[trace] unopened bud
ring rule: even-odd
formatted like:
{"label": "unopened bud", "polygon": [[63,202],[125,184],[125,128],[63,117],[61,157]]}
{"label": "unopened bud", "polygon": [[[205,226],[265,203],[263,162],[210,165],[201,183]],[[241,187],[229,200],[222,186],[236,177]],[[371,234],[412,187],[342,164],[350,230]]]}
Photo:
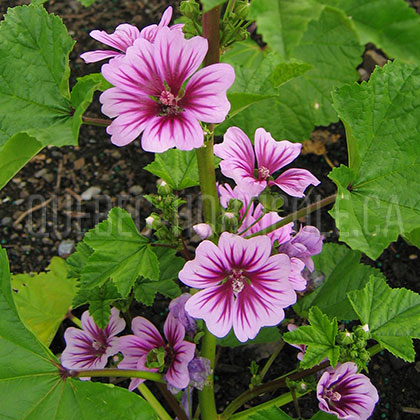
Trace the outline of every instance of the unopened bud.
{"label": "unopened bud", "polygon": [[158,229],[162,226],[162,222],[160,216],[155,213],[151,213],[146,219],[145,218],[146,224],[149,228],[157,230]]}
{"label": "unopened bud", "polygon": [[238,199],[230,199],[227,207],[228,211],[237,212],[238,212],[242,209],[243,205],[242,201],[241,201]]}
{"label": "unopened bud", "polygon": [[208,224],[204,223],[200,223],[193,226],[193,229],[196,234],[203,240],[207,239],[208,238],[213,234],[213,230],[211,226]]}
{"label": "unopened bud", "polygon": [[234,12],[237,17],[242,20],[246,20],[248,16],[249,10],[249,5],[248,1],[240,1],[236,3],[234,8]]}
{"label": "unopened bud", "polygon": [[162,195],[166,195],[171,193],[172,191],[172,190],[171,186],[161,179],[160,178],[157,182],[157,189],[159,194]]}
{"label": "unopened bud", "polygon": [[353,344],[354,340],[353,338],[353,334],[347,331],[343,333],[342,332],[341,340],[343,345],[348,345]]}
{"label": "unopened bud", "polygon": [[200,7],[198,3],[194,0],[185,0],[180,3],[180,13],[184,16],[193,20],[200,16]]}

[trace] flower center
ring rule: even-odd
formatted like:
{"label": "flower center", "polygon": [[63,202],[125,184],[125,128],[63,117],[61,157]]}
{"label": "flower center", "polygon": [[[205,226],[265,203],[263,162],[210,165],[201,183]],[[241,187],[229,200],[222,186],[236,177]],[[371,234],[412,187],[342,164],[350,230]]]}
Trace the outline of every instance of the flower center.
{"label": "flower center", "polygon": [[179,113],[179,112],[183,110],[177,105],[179,98],[174,96],[170,91],[166,90],[162,91],[159,97],[159,102],[161,105],[161,114],[159,115],[175,115]]}
{"label": "flower center", "polygon": [[341,399],[341,394],[336,391],[333,391],[329,389],[325,392],[325,397],[331,401],[336,402],[340,401]]}
{"label": "flower center", "polygon": [[234,294],[238,294],[242,291],[244,287],[244,283],[246,279],[244,275],[243,274],[243,270],[241,269],[232,269],[232,271],[230,275],[229,274],[229,279],[231,282],[232,287]]}
{"label": "flower center", "polygon": [[262,166],[258,168],[258,176],[259,180],[266,180],[270,175],[270,170],[263,166]]}
{"label": "flower center", "polygon": [[92,347],[96,350],[97,353],[95,354],[98,356],[102,356],[105,352],[107,348],[107,345],[99,341],[94,339],[92,343]]}

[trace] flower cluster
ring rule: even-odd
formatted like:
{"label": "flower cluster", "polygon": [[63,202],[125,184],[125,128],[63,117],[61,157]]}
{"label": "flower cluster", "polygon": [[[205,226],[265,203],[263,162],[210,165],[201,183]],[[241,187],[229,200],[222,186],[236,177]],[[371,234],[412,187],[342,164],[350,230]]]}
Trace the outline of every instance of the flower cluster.
{"label": "flower cluster", "polygon": [[234,71],[230,65],[222,63],[214,64],[198,70],[208,50],[208,44],[206,39],[199,36],[186,40],[179,25],[168,27],[172,12],[169,8],[164,14],[159,25],[152,25],[139,32],[136,28],[129,24],[120,25],[112,35],[94,30],[90,35],[119,51],[97,51],[85,53],[82,57],[87,61],[96,61],[104,58],[113,57],[108,63],[102,66],[102,75],[114,86],[101,94],[102,112],[109,117],[115,119],[107,129],[113,143],[119,146],[127,145],[143,133],[141,142],[144,150],[152,152],[163,152],[174,147],[184,151],[202,147],[204,140],[204,136],[200,121],[208,123],[221,123],[231,107],[225,93],[234,81]]}

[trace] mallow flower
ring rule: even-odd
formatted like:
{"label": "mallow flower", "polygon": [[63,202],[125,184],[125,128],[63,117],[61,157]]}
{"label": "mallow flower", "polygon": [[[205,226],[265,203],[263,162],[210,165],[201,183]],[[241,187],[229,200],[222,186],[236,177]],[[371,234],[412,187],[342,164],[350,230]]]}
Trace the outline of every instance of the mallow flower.
{"label": "mallow flower", "polygon": [[190,150],[201,147],[204,141],[204,136],[200,121],[211,123],[219,123],[224,120],[230,108],[230,104],[225,93],[234,81],[234,70],[229,64],[219,63],[208,66],[197,71],[208,50],[207,39],[199,36],[186,40],[181,32],[162,27],[157,33],[154,43],[142,38],[136,39],[133,45],[127,49],[125,56],[118,60],[112,60],[102,67],[102,74],[114,87],[107,90],[101,95],[102,112],[111,118],[116,118],[107,129],[113,143],[121,147],[131,142],[143,133],[141,143],[144,150],[152,152],[163,152],[174,147],[183,150]]}
{"label": "mallow flower", "polygon": [[[169,6],[163,14],[161,20],[158,25],[155,24],[147,26],[140,31],[136,26],[124,23],[119,25],[113,33],[109,34],[104,31],[97,30],[91,31],[89,35],[96,40],[115,49],[116,50],[96,50],[83,53],[80,57],[87,63],[97,62],[105,59],[117,57],[123,57],[128,47],[132,46],[135,40],[139,38],[144,38],[151,42],[154,42],[157,32],[163,27],[167,27],[168,26],[172,16],[172,7]],[[174,30],[182,30],[182,25],[174,25],[169,29]]]}
{"label": "mallow flower", "polygon": [[288,279],[290,271],[290,258],[284,254],[271,255],[272,246],[271,241],[267,236],[261,236],[249,239],[245,239],[237,235],[225,232],[221,235],[217,246],[209,240],[202,241],[197,248],[195,259],[187,262],[179,274],[180,280],[189,286],[200,290],[186,302],[185,308],[189,315],[197,318],[204,319],[210,332],[218,337],[224,337],[232,327],[237,338],[242,342],[255,338],[261,327],[278,325],[284,318],[284,309],[296,302],[296,295]]}
{"label": "mallow flower", "polygon": [[[184,341],[185,333],[185,329],[181,322],[176,319],[172,314],[169,314],[164,325],[164,333],[167,340],[167,344],[163,339],[156,327],[149,321],[142,317],[137,317],[132,320],[132,330],[134,334],[121,337],[119,344],[119,351],[124,355],[124,359],[118,364],[118,368],[127,369],[147,370],[156,372],[165,368],[166,372],[165,377],[168,384],[173,387],[182,389],[188,386],[190,379],[188,369],[189,362],[194,358],[195,350],[195,344]],[[139,378],[135,378],[130,381],[129,390],[132,391],[145,380]]]}
{"label": "mallow flower", "polygon": [[[230,127],[225,134],[223,143],[214,146],[214,154],[222,159],[220,166],[222,173],[227,177],[234,179],[238,186],[252,196],[258,196],[267,186],[276,185],[286,193],[295,197],[304,197],[304,191],[311,184],[315,186],[321,182],[306,169],[288,169],[275,178],[272,176],[278,171],[292,162],[300,153],[302,147],[301,143],[292,143],[286,140],[276,141],[271,134],[262,128],[256,130],[254,139],[255,153],[250,140],[239,127]],[[257,164],[255,168],[255,159]]]}
{"label": "mallow flower", "polygon": [[347,363],[337,365],[336,368],[329,368],[324,372],[319,381],[317,387],[317,397],[319,401],[319,408],[323,411],[336,416],[340,419],[353,420],[365,420],[370,417],[379,398],[376,388],[373,386],[368,377],[360,373],[357,373],[357,366],[352,362],[345,362]]}
{"label": "mallow flower", "polygon": [[[66,343],[66,347],[61,356],[61,362],[64,367],[70,369],[101,369],[105,367],[109,357],[118,353],[118,343],[120,338],[115,336],[125,329],[125,320],[119,317],[119,312],[116,308],[112,308],[109,323],[105,329],[99,328],[87,311],[83,312],[81,319],[82,329],[71,327],[67,328],[64,334],[64,338]],[[90,378],[80,378],[85,380]]]}

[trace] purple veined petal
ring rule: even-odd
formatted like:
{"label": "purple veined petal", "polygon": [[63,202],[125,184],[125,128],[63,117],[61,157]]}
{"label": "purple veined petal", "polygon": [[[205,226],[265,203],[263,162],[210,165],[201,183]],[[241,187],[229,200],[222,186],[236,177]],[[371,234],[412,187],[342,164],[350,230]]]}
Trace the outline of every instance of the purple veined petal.
{"label": "purple veined petal", "polygon": [[[214,146],[214,154],[225,161],[230,161],[234,160],[237,165],[242,168],[243,174],[254,179],[255,157],[251,142],[244,132],[239,127],[230,127],[225,133],[223,142]],[[226,174],[222,171],[224,175],[233,178],[232,174]]]}
{"label": "purple veined petal", "polygon": [[154,45],[154,56],[162,78],[170,88],[172,93],[177,96],[182,85],[200,66],[208,50],[208,44],[205,38],[197,36],[187,40],[181,32],[177,31],[172,31],[166,27],[162,27],[157,33]]}
{"label": "purple veined petal", "polygon": [[159,105],[148,96],[139,95],[114,87],[107,90],[101,94],[100,101],[102,104],[101,112],[111,118],[114,118],[120,115],[130,115],[130,119],[135,120],[141,120],[145,123],[159,112]]}
{"label": "purple veined petal", "polygon": [[183,342],[185,335],[185,329],[181,322],[177,319],[170,313],[169,313],[165,322],[164,327],[164,334],[168,342],[170,347],[173,348],[179,343]]}
{"label": "purple veined petal", "polygon": [[130,45],[131,46],[134,42],[140,36],[140,32],[137,27],[129,24],[121,24],[116,27],[115,33],[109,34],[104,31],[95,30],[90,32],[90,36],[96,40],[104,44],[112,47],[124,53]]}
{"label": "purple veined petal", "polygon": [[142,139],[142,147],[145,151],[161,153],[171,148],[176,147],[181,150],[190,150],[201,147],[204,142],[204,136],[203,131],[197,119],[191,116],[188,111],[183,111],[176,115],[168,116],[153,116],[148,122],[144,131]]}
{"label": "purple veined petal", "polygon": [[199,289],[216,286],[225,278],[231,267],[223,254],[217,246],[212,241],[205,240],[199,244],[196,250],[196,259],[187,262],[179,273],[179,279],[186,285]]}
{"label": "purple veined petal", "polygon": [[82,315],[81,319],[81,323],[83,331],[85,331],[92,339],[99,340],[103,339],[106,340],[106,336],[105,332],[96,325],[93,319],[94,318],[90,316],[88,311],[85,311]]}
{"label": "purple veined petal", "polygon": [[116,51],[106,50],[96,50],[92,51],[86,52],[80,55],[80,56],[85,62],[86,63],[92,63],[100,61],[106,59],[115,57],[122,56],[122,54]]}
{"label": "purple veined petal", "polygon": [[276,141],[271,135],[271,134],[262,128],[258,128],[255,133],[255,153],[256,155],[258,168],[264,167],[269,170],[270,174],[272,174],[292,162],[299,154],[303,145],[299,143],[292,143],[286,140],[280,141]]}
{"label": "purple veined petal", "polygon": [[145,343],[147,343],[148,348],[158,348],[165,345],[165,344],[160,333],[154,325],[149,321],[146,318],[138,316],[133,319],[132,324],[132,330],[135,335],[136,336]]}
{"label": "purple veined petal", "polygon": [[190,110],[195,117],[202,121],[210,123],[219,123],[223,122],[230,109],[230,103],[227,98],[226,92],[233,83],[235,77],[233,68],[229,64],[223,63],[218,63],[203,68],[193,75],[186,85],[184,97],[180,101],[181,106]]}
{"label": "purple veined petal", "polygon": [[191,317],[204,319],[210,332],[217,337],[223,337],[228,333],[232,326],[233,320],[233,309],[234,299],[232,287],[227,281],[226,283],[213,287],[209,287],[193,295],[186,303],[186,310]]}
{"label": "purple veined petal", "polygon": [[168,26],[172,17],[173,10],[171,6],[168,6],[163,13],[160,21],[158,25],[160,28],[166,26]]}
{"label": "purple veined petal", "polygon": [[271,242],[269,238],[265,236],[261,236],[249,239],[245,239],[240,236],[225,232],[220,237],[218,246],[224,254],[226,259],[232,268],[240,268],[245,271],[250,272],[256,271],[265,265],[271,253]]}
{"label": "purple veined petal", "polygon": [[119,310],[113,307],[111,310],[111,314],[109,322],[107,326],[104,331],[105,333],[108,337],[112,337],[123,331],[126,325],[126,323],[124,319],[119,316],[120,312]]}
{"label": "purple veined petal", "polygon": [[195,352],[195,344],[185,341],[181,341],[174,346],[174,351],[176,354],[175,359],[172,363],[167,372],[165,376],[168,383],[174,387],[182,389],[187,387],[189,383],[190,379],[188,368],[189,362],[194,358]]}
{"label": "purple veined petal", "polygon": [[147,341],[135,335],[128,335],[120,337],[118,344],[118,350],[126,357],[133,358],[137,358],[145,356],[151,350],[157,347],[160,347],[160,345],[156,345],[156,343],[149,340]]}
{"label": "purple veined petal", "polygon": [[311,184],[316,186],[321,182],[308,171],[304,169],[289,169],[284,172],[274,181],[269,182],[270,185],[276,185],[288,194],[295,197],[304,197],[304,192],[307,187]]}
{"label": "purple veined petal", "polygon": [[125,57],[119,60],[113,60],[102,67],[101,72],[107,80],[115,86],[139,95],[151,95],[155,97],[159,97],[162,91],[165,91],[165,86],[161,77],[158,63],[155,57],[155,46],[146,40],[141,38],[136,40],[132,46],[127,49]]}
{"label": "purple veined petal", "polygon": [[291,264],[291,269],[289,277],[289,280],[294,290],[302,291],[306,289],[307,282],[306,280],[302,275],[302,271],[305,267],[305,263],[299,259],[294,257],[290,258]]}
{"label": "purple veined petal", "polygon": [[141,37],[147,39],[148,41],[152,43],[155,41],[158,31],[163,27],[168,26],[172,17],[172,8],[170,5],[164,12],[158,25],[154,24],[147,26],[141,30],[141,34],[140,32]]}
{"label": "purple veined petal", "polygon": [[[252,196],[247,194],[236,186],[232,190],[232,188],[228,183],[222,185],[222,184],[218,185],[218,192],[220,199],[221,205],[227,209],[228,204],[231,199],[237,199],[243,202],[243,206],[240,211],[242,217],[248,206]],[[252,209],[250,209],[248,213],[252,213]]]}

